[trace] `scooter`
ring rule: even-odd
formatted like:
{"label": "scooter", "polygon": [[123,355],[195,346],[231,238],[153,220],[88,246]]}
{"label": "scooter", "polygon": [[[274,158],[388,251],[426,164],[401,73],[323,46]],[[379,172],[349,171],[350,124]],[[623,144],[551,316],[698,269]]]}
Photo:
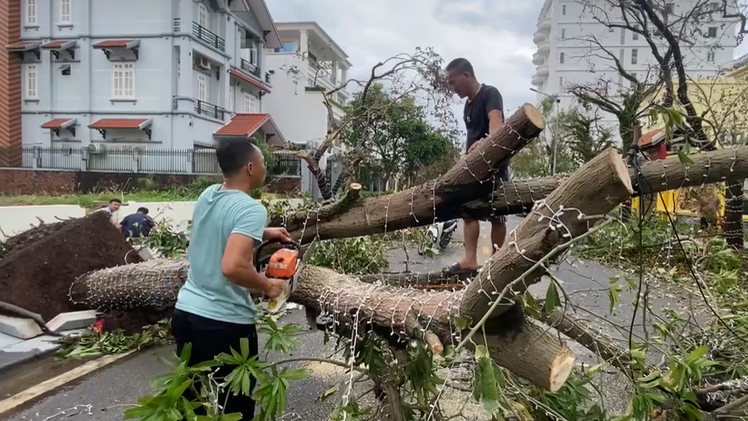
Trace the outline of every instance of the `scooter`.
{"label": "scooter", "polygon": [[457,227],[457,220],[449,220],[451,221],[440,222],[433,224],[428,228],[427,233],[428,240],[421,243],[418,248],[418,254],[423,256],[426,248],[431,245],[436,245],[439,251],[444,250],[448,246]]}

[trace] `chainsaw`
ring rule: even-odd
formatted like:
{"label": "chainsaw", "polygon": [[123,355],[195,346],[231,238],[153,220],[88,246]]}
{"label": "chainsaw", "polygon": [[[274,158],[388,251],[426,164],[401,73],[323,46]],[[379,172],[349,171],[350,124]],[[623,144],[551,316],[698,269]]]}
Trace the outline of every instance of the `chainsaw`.
{"label": "chainsaw", "polygon": [[[297,284],[297,276],[303,265],[303,255],[301,247],[295,242],[268,241],[263,243],[256,249],[254,261],[256,269],[259,273],[264,273],[265,277],[279,279],[285,281],[287,285],[280,297],[260,301],[260,307],[265,311],[272,314],[276,314],[285,309],[285,305],[287,301],[296,288]],[[265,247],[274,244],[280,244],[281,248],[272,253],[270,256],[260,260],[261,253]]]}

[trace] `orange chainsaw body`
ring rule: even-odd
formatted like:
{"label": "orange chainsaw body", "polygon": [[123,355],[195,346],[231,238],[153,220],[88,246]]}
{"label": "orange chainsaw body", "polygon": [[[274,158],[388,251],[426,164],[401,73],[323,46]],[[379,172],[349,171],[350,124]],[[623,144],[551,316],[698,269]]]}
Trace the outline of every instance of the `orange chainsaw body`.
{"label": "orange chainsaw body", "polygon": [[265,277],[287,280],[292,279],[296,273],[299,266],[299,250],[288,248],[281,248],[273,253],[270,258],[265,269]]}

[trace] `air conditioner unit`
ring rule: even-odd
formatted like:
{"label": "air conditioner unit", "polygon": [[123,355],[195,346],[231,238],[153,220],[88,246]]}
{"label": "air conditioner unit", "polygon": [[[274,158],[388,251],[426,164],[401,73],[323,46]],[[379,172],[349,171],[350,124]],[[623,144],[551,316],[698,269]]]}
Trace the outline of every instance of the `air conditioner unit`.
{"label": "air conditioner unit", "polygon": [[211,68],[211,63],[207,58],[203,57],[199,57],[197,65],[200,68],[206,70],[210,70]]}
{"label": "air conditioner unit", "polygon": [[100,144],[95,144],[93,143],[88,146],[88,153],[91,155],[104,155],[106,152],[106,148],[104,145]]}

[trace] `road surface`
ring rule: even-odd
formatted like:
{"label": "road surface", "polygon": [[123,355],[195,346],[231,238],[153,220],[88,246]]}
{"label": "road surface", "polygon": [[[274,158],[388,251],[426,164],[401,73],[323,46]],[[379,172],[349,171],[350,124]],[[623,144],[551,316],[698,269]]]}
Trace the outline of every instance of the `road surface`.
{"label": "road surface", "polygon": [[[169,355],[173,347],[163,347],[145,351],[112,364],[69,385],[52,390],[44,397],[0,416],[0,420],[21,421],[83,420],[112,421],[122,419],[122,412],[149,391],[148,380],[165,371],[165,365],[156,357]],[[564,288],[574,302],[604,318],[592,322],[617,336],[608,321],[628,327],[633,313],[632,294],[623,293],[619,304],[611,314],[607,290],[610,286],[612,278],[620,277],[622,274],[596,264],[574,260],[564,262],[555,270],[558,277],[564,281]],[[310,421],[327,420],[330,404],[317,402],[316,398],[342,377],[342,372],[320,364],[308,364],[313,376],[292,385],[288,401],[288,415],[285,420],[301,419]],[[413,271],[430,271],[437,270],[455,261],[462,253],[461,226],[456,233],[454,243],[435,259],[422,259],[414,249],[408,253],[411,260],[408,266]],[[293,356],[329,357],[333,352],[333,341],[325,346],[322,334],[307,331],[300,335],[303,345]],[[688,308],[690,298],[682,293],[658,290],[650,292],[650,301],[655,308]],[[621,387],[609,387],[621,382],[612,376],[606,380],[607,404],[615,409],[622,410],[626,400]],[[483,263],[490,255],[489,225],[483,222],[479,250],[479,258]],[[595,356],[574,342],[570,344],[579,362],[596,363]],[[400,249],[390,253],[391,270],[402,270],[405,266],[405,253]],[[284,320],[306,326],[303,312],[297,311],[287,316]],[[548,285],[547,281],[531,287],[531,291],[537,296],[544,296]],[[518,224],[520,217],[509,217],[509,230]],[[0,396],[1,401],[8,396]]]}

